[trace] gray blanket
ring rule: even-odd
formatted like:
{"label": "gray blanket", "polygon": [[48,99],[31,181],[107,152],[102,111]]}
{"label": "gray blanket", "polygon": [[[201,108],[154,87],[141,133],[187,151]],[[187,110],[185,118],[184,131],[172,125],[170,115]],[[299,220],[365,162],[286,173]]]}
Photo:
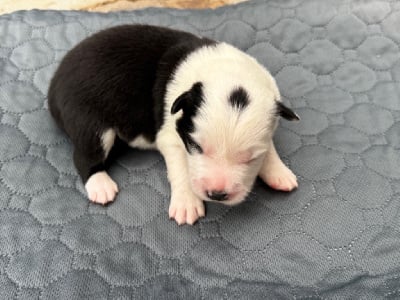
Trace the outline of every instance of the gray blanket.
{"label": "gray blanket", "polygon": [[[306,299],[373,299],[400,298],[400,5],[394,1],[254,1],[213,11],[183,11],[160,9],[104,14],[45,11],[17,12],[0,18],[0,299]],[[57,129],[47,110],[46,93],[50,78],[64,54],[82,39],[103,28],[125,23],[147,23],[182,29],[231,43],[257,58],[276,78],[285,102],[296,110],[302,119],[300,123],[281,122],[275,138],[279,153],[298,176],[300,187],[291,194],[275,192],[259,182],[245,203],[233,208],[207,204],[207,216],[194,226],[178,226],[167,217],[170,191],[163,159],[158,153],[131,150],[112,165],[110,172],[121,188],[116,202],[107,207],[89,204],[71,160],[71,144],[63,133]]]}

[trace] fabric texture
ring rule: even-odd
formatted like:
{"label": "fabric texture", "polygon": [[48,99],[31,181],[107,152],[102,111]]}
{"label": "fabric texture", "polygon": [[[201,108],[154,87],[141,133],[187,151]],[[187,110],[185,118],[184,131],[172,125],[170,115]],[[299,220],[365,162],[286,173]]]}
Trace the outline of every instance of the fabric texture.
{"label": "fabric texture", "polygon": [[[29,11],[0,16],[0,299],[348,299],[400,298],[400,4],[395,1],[277,1],[254,1],[211,11],[183,11],[160,9],[104,14],[77,12]],[[301,116],[301,122],[281,122],[275,137],[278,152],[298,176],[299,188],[291,193],[274,192],[259,181],[245,203],[235,207],[207,204],[207,216],[194,226],[178,226],[167,217],[170,191],[163,159],[157,152],[133,150],[118,159],[109,171],[121,188],[115,203],[105,207],[89,203],[73,165],[71,144],[52,120],[47,109],[46,93],[51,76],[64,54],[82,39],[103,28],[125,23],[145,23],[181,29],[230,43],[252,55],[268,68],[276,78],[285,102]]]}

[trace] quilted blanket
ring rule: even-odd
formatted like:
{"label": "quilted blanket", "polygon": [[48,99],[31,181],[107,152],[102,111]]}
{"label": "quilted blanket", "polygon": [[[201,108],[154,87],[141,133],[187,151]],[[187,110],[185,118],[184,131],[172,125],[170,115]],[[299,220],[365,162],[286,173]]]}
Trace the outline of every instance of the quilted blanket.
{"label": "quilted blanket", "polygon": [[[375,299],[400,298],[400,3],[393,1],[316,1],[312,0],[256,1],[210,11],[183,11],[160,9],[102,14],[79,12],[29,11],[0,16],[0,299],[320,299]],[[145,23],[181,29],[231,43],[252,55],[268,68],[276,78],[285,102],[297,111],[302,120],[296,123],[282,121],[275,137],[278,151],[299,178],[299,188],[291,194],[275,192],[258,181],[247,201],[235,208],[208,203],[206,217],[193,226],[177,226],[167,215],[170,193],[164,162],[158,153],[132,150],[120,157],[111,167],[110,172],[121,188],[116,202],[107,207],[90,204],[72,163],[70,142],[54,124],[47,109],[46,93],[51,76],[64,54],[82,39],[103,28],[126,23]]]}

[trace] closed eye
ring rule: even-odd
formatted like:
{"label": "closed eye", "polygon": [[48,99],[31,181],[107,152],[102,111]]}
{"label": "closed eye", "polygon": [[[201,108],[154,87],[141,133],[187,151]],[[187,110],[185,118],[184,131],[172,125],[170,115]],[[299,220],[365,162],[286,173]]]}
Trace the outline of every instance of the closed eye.
{"label": "closed eye", "polygon": [[257,157],[253,157],[255,158],[252,158],[246,162],[246,164],[250,164],[254,162],[259,158]]}
{"label": "closed eye", "polygon": [[265,155],[267,151],[267,147],[261,147],[263,148],[254,149],[250,150],[251,155],[252,154],[247,161],[246,164],[250,164],[257,161],[257,160],[262,159],[260,160],[264,159]]}
{"label": "closed eye", "polygon": [[191,148],[193,149],[200,154],[203,154],[203,150],[199,144],[197,143],[192,139],[191,138],[188,142],[190,147]]}
{"label": "closed eye", "polygon": [[245,151],[238,153],[236,159],[239,164],[249,164],[255,160],[255,159],[250,151]]}
{"label": "closed eye", "polygon": [[265,150],[246,150],[248,151],[239,152],[236,157],[238,163],[241,164],[249,165],[255,162],[259,159],[262,158],[265,153]]}
{"label": "closed eye", "polygon": [[242,164],[249,165],[255,162],[259,157],[258,155],[257,157],[253,157],[245,161],[241,161],[240,163]]}

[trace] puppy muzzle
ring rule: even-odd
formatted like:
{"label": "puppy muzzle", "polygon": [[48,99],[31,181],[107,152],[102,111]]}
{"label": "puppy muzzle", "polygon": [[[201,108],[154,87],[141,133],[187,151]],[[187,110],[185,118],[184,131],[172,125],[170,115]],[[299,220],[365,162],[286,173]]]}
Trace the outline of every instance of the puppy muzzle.
{"label": "puppy muzzle", "polygon": [[223,201],[228,199],[229,195],[224,191],[218,191],[212,190],[214,191],[207,191],[207,196],[212,200],[219,201]]}

